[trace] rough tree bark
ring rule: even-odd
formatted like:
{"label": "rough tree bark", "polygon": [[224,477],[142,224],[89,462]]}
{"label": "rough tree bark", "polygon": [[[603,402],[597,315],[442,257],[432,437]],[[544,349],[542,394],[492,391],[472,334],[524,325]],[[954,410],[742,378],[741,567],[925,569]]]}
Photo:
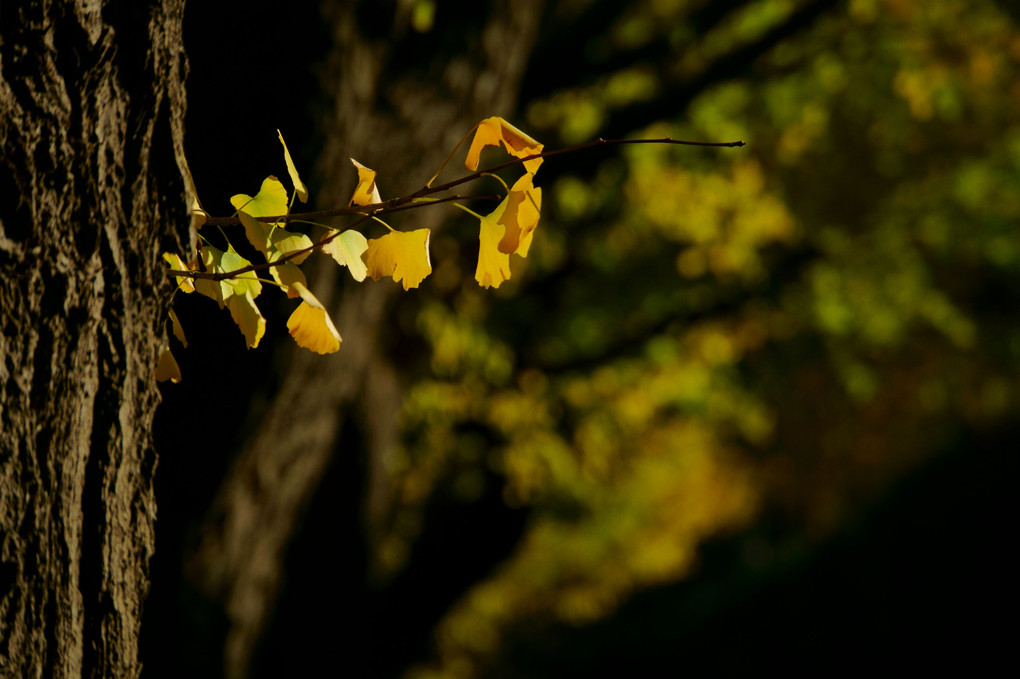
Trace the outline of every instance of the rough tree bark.
{"label": "rough tree bark", "polygon": [[187,66],[180,39],[184,0],[153,0],[130,2],[0,2],[0,269],[0,675],[26,677],[138,677],[138,640],[142,606],[148,587],[148,562],[153,549],[155,510],[152,486],[157,457],[151,443],[151,420],[160,397],[153,377],[171,290],[162,273],[160,253],[188,236],[183,157],[184,78]]}
{"label": "rough tree bark", "polygon": [[[228,677],[246,677],[252,655],[276,602],[286,546],[334,453],[346,419],[362,417],[361,430],[369,433],[370,464],[367,521],[377,517],[386,504],[386,456],[397,434],[396,417],[400,404],[398,382],[378,338],[385,331],[387,302],[397,288],[391,282],[367,283],[328,300],[330,290],[338,290],[337,266],[321,270],[313,289],[331,309],[344,340],[339,353],[325,357],[297,351],[264,419],[238,457],[205,524],[203,540],[189,561],[189,577],[223,606],[231,623],[224,654]],[[322,6],[334,40],[323,83],[333,107],[322,121],[327,142],[320,159],[321,196],[350,196],[353,172],[347,157],[354,157],[380,172],[380,183],[387,199],[402,187],[410,191],[423,185],[469,128],[488,115],[511,115],[541,14],[541,0],[506,0],[480,4],[447,27],[438,22],[434,30],[448,33],[425,45],[410,30],[400,2],[392,24],[368,26],[363,15],[376,12],[359,12],[357,3],[326,0]],[[417,226],[438,227],[443,217],[438,210],[416,212]]]}

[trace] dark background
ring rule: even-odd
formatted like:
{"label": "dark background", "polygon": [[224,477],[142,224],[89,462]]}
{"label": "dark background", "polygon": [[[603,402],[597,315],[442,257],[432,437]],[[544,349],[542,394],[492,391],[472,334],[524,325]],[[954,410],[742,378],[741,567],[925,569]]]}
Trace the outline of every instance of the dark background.
{"label": "dark background", "polygon": [[[593,412],[612,419],[630,395],[600,391],[594,404],[575,406],[567,392],[601,370],[649,381],[679,358],[656,359],[652,348],[664,341],[694,355],[704,328],[737,338],[749,317],[764,325],[767,338],[707,367],[706,397],[655,401],[658,417],[610,441],[611,467],[623,475],[647,452],[645,434],[679,419],[711,430],[708,459],[740,470],[755,498],[750,514],[726,513],[675,540],[699,545],[694,563],[655,578],[636,575],[610,605],[584,622],[556,612],[564,583],[515,592],[505,568],[544,521],[588,531],[601,512],[630,512],[626,491],[574,496],[568,479],[545,477],[526,495],[508,457],[518,429],[477,413],[429,420],[423,413],[445,412],[446,404],[427,402],[401,420],[405,483],[432,454],[443,460],[424,500],[395,500],[394,516],[417,516],[415,531],[393,530],[407,552],[380,577],[363,517],[369,454],[362,430],[344,428],[332,462],[290,543],[278,605],[252,663],[252,676],[348,675],[395,676],[424,663],[450,677],[457,648],[439,627],[472,588],[487,582],[532,605],[499,617],[494,651],[468,650],[467,676],[536,677],[669,673],[725,674],[767,670],[807,672],[885,667],[936,668],[951,660],[980,670],[1006,658],[1005,625],[1014,582],[1005,546],[1016,503],[1008,487],[1016,473],[1020,344],[1016,182],[1020,159],[1017,29],[1007,3],[969,1],[962,13],[904,2],[705,2],[655,10],[654,4],[594,2],[548,6],[521,89],[519,111],[498,112],[553,148],[601,137],[667,134],[726,142],[732,132],[749,143],[747,150],[580,153],[547,160],[536,181],[545,188],[544,231],[522,273],[498,292],[479,293],[471,279],[473,222],[455,215],[433,243],[433,268],[445,251],[459,261],[454,284],[424,285],[393,302],[393,316],[412,318],[440,307],[450,329],[475,322],[481,328],[452,369],[437,358],[399,361],[406,395],[437,381],[485,400],[512,391],[555,406],[551,435],[582,450],[582,427]],[[273,396],[293,350],[285,331],[287,301],[266,295],[264,346],[246,351],[230,318],[206,299],[180,298],[175,305],[190,341],[177,355],[185,381],[165,387],[156,427],[158,534],[142,639],[146,676],[220,676],[228,615],[188,577],[188,557],[232,458]],[[266,173],[283,175],[275,129],[282,130],[314,194],[325,170],[315,164],[323,140],[321,76],[330,38],[315,3],[190,3],[185,26],[189,74],[188,157],[206,210],[225,217],[233,193],[253,193]],[[464,34],[486,18],[441,6],[429,31],[404,35],[397,53],[409,61],[422,48],[456,53]],[[694,230],[695,212],[663,217],[636,187],[644,171],[667,182],[655,190],[704,201],[719,226],[708,242]],[[440,352],[439,335],[411,322],[384,340],[395,357]],[[357,14],[366,34],[388,39],[391,3],[364,3]],[[742,267],[713,266],[710,254],[750,238],[755,256]],[[741,434],[747,394],[773,424],[763,436]],[[782,238],[754,237],[775,203],[794,225]],[[690,277],[675,265],[684,251],[708,251],[706,271]],[[486,377],[484,363],[506,346],[513,354],[509,377]],[[652,73],[651,93],[613,100],[613,92]],[[427,451],[429,428],[451,432],[448,452]],[[545,374],[549,391],[532,397],[521,375]],[[731,168],[743,161],[758,169],[763,186]],[[625,533],[605,538],[624,553],[634,547]],[[600,583],[597,559],[576,579]],[[732,415],[717,415],[710,395],[717,392]],[[930,290],[956,310],[939,315]],[[838,307],[845,320],[828,323],[825,310]],[[641,242],[621,241],[620,223]]]}

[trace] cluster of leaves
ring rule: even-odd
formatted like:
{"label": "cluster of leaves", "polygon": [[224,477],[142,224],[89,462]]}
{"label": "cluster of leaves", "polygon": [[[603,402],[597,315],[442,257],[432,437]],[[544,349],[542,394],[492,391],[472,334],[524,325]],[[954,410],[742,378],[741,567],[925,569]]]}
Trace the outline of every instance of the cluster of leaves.
{"label": "cluster of leaves", "polygon": [[[427,228],[405,231],[394,230],[379,216],[409,204],[412,208],[438,201],[428,196],[482,176],[500,177],[478,169],[481,151],[486,146],[502,146],[526,172],[511,186],[503,184],[506,194],[493,212],[483,216],[458,203],[453,203],[480,220],[478,262],[475,277],[481,287],[497,287],[511,276],[510,255],[527,256],[541,212],[541,189],[534,186],[534,176],[542,162],[543,145],[501,118],[492,116],[476,125],[451,154],[471,136],[464,166],[476,174],[437,187],[431,186],[443,166],[422,189],[411,195],[383,202],[376,181],[376,172],[353,159],[359,180],[347,208],[321,213],[291,213],[295,201],[308,202],[308,191],[297,170],[282,135],[278,132],[293,190],[291,194],[275,176],[266,177],[256,195],[236,194],[230,200],[236,212],[228,219],[212,220],[195,199],[191,210],[195,229],[211,224],[220,226],[226,249],[219,249],[200,233],[201,245],[190,259],[173,252],[163,256],[177,285],[175,292],[198,293],[215,301],[221,309],[226,307],[243,335],[248,349],[257,347],[265,332],[266,321],[255,302],[265,283],[279,288],[288,298],[301,300],[286,324],[297,345],[323,355],[338,351],[342,339],[325,307],[309,288],[301,266],[315,251],[329,255],[359,282],[370,276],[375,280],[388,277],[403,285],[404,291],[417,287],[432,271],[429,251],[431,231]],[[241,225],[249,245],[265,259],[256,265],[237,252],[220,223]],[[162,350],[157,367],[157,380],[179,382],[182,374],[168,346]],[[310,220],[311,216],[350,214],[361,215],[353,224],[341,228]],[[375,221],[388,231],[371,240],[353,227]],[[175,312],[171,308],[168,316],[173,334],[186,348],[187,338]],[[299,222],[324,231],[317,241],[288,227]],[[258,276],[268,270],[271,279]]]}

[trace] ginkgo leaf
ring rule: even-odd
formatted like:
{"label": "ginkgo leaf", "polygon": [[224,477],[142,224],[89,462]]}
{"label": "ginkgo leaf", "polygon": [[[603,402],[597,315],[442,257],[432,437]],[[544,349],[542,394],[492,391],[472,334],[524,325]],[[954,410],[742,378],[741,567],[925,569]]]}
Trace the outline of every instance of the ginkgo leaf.
{"label": "ginkgo leaf", "polygon": [[296,193],[299,200],[303,203],[307,202],[308,196],[308,191],[306,186],[301,179],[292,159],[291,155],[279,129],[277,131],[280,142],[283,146],[285,162]]}
{"label": "ginkgo leaf", "polygon": [[503,203],[492,213],[481,218],[479,257],[475,277],[477,282],[484,288],[493,287],[498,288],[502,282],[509,279],[511,274],[508,254],[501,252],[498,246],[505,233],[505,226],[499,222],[505,210],[508,199],[504,199]]}
{"label": "ginkgo leaf", "polygon": [[169,380],[174,383],[178,383],[183,379],[178,365],[168,346],[162,348],[158,361],[155,374],[156,380],[160,382]]}
{"label": "ginkgo leaf", "polygon": [[392,231],[380,238],[368,240],[368,249],[363,257],[369,274],[375,281],[385,276],[391,276],[395,282],[403,281],[404,289],[416,288],[432,271],[429,253],[430,230],[426,228],[408,232]]}
{"label": "ginkgo leaf", "polygon": [[[164,253],[162,256],[172,270],[182,271],[195,270],[198,266],[188,266],[179,255],[172,253]],[[195,289],[193,279],[181,276],[176,276],[175,279],[179,289],[186,293],[192,293]]]}
{"label": "ginkgo leaf", "polygon": [[270,217],[288,214],[288,199],[286,190],[282,183],[274,176],[269,176],[263,182],[258,193],[253,197],[243,194],[237,194],[231,197],[230,201],[236,210],[241,211],[253,217]]}
{"label": "ginkgo leaf", "polygon": [[[253,271],[238,275],[236,278],[219,281],[214,281],[207,279],[195,279],[195,288],[197,292],[214,300],[222,308],[230,297],[239,294],[243,295],[246,291],[251,293],[253,300],[261,291],[261,283],[257,280]],[[225,252],[208,245],[201,248],[200,252],[206,271],[216,273],[230,272],[249,266],[250,262],[236,253],[228,242],[228,250]]]}
{"label": "ginkgo leaf", "polygon": [[311,253],[312,241],[306,235],[288,231],[281,226],[274,226],[260,221],[242,211],[237,214],[245,230],[246,236],[253,247],[267,257],[270,261],[274,261],[282,256],[294,251],[307,249],[308,251],[296,256],[290,260],[297,264],[302,263]]}
{"label": "ginkgo leaf", "polygon": [[302,270],[294,264],[289,261],[279,265],[275,266],[269,268],[271,274],[289,298],[295,298],[299,296],[299,291],[295,288],[296,284],[307,285],[307,281]]}
{"label": "ginkgo leaf", "polygon": [[327,354],[336,352],[339,348],[342,339],[325,308],[313,294],[302,284],[295,284],[293,288],[297,289],[303,301],[288,319],[287,326],[290,333],[298,345],[320,354]]}
{"label": "ginkgo leaf", "polygon": [[186,200],[191,218],[190,228],[197,231],[204,225],[210,215],[202,208],[197,193],[197,188],[187,163],[183,158],[183,153],[178,154],[179,161],[179,165],[185,184],[185,190]]}
{"label": "ginkgo leaf", "polygon": [[520,254],[523,258],[527,253],[527,247],[521,252],[522,241],[526,238],[529,246],[531,234],[537,226],[540,217],[541,203],[541,189],[533,186],[533,175],[527,172],[514,185],[507,196],[505,209],[498,222],[505,227],[505,232],[498,245],[499,252],[510,254]]}
{"label": "ginkgo leaf", "polygon": [[238,217],[244,227],[246,237],[255,249],[264,254],[268,252],[272,244],[270,237],[270,233],[274,230],[272,226],[260,221],[243,211],[239,211]]}
{"label": "ginkgo leaf", "polygon": [[362,258],[362,254],[368,249],[368,242],[360,232],[352,230],[348,230],[341,233],[329,242],[322,246],[322,250],[330,255],[342,266],[347,266],[353,278],[359,282],[365,279],[367,272],[367,268]]}
{"label": "ginkgo leaf", "polygon": [[223,287],[220,282],[204,279],[195,279],[195,285],[196,291],[200,294],[216,301],[221,309],[224,307],[224,302]]}
{"label": "ginkgo leaf", "polygon": [[311,255],[313,243],[306,234],[294,233],[278,227],[274,229],[270,237],[271,245],[270,250],[267,254],[272,262],[292,253],[303,251],[287,260],[299,266]]}
{"label": "ginkgo leaf", "polygon": [[[477,127],[466,157],[465,166],[470,170],[475,171],[478,167],[482,147],[503,145],[508,153],[518,158],[523,158],[542,152],[543,145],[532,138],[500,117],[494,116],[480,122]],[[527,172],[534,174],[540,166],[543,159],[537,158],[523,162]]]}
{"label": "ginkgo leaf", "polygon": [[265,320],[255,304],[251,292],[246,290],[242,295],[235,294],[228,299],[227,303],[231,316],[240,329],[244,336],[249,349],[257,347],[265,331]]}
{"label": "ginkgo leaf", "polygon": [[[230,288],[234,296],[249,294],[254,300],[261,292],[261,284],[257,279],[254,271],[248,271],[233,278],[225,279],[222,283]],[[225,272],[235,271],[250,266],[251,262],[238,254],[228,242],[228,250],[220,254],[219,270]]]}
{"label": "ginkgo leaf", "polygon": [[382,202],[379,190],[375,180],[376,172],[366,167],[351,157],[351,161],[357,169],[359,180],[349,205],[367,205]]}
{"label": "ginkgo leaf", "polygon": [[169,312],[169,316],[171,320],[173,334],[182,344],[186,349],[188,343],[181,324],[174,310],[172,308]]}

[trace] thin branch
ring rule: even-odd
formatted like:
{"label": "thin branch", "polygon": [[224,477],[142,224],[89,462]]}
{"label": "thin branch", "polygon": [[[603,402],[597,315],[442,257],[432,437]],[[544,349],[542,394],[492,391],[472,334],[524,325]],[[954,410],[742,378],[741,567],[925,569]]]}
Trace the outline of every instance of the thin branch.
{"label": "thin branch", "polygon": [[[312,246],[291,252],[274,261],[251,265],[228,272],[212,272],[165,270],[168,276],[219,281],[234,278],[251,271],[259,271],[279,266],[296,257],[318,250],[344,232],[380,215],[401,210],[412,209],[438,203],[473,198],[469,196],[458,195],[416,202],[429,196],[475,180],[499,170],[519,165],[531,160],[565,154],[601,146],[636,144],[668,144],[707,147],[742,147],[746,145],[743,141],[725,142],[705,142],[678,140],[667,137],[653,139],[598,139],[577,145],[516,158],[495,166],[481,170],[437,186],[425,186],[411,194],[373,204],[312,212],[254,218],[259,221],[269,223],[288,222],[294,220],[309,220],[346,215],[361,215],[359,219],[350,224],[337,228]],[[208,218],[204,224],[218,226],[240,224],[239,217]],[[478,199],[491,199],[500,197],[484,196]]]}
{"label": "thin branch", "polygon": [[[526,161],[574,152],[598,146],[633,144],[669,144],[708,147],[741,147],[746,145],[743,141],[727,142],[704,142],[677,140],[667,137],[655,139],[598,139],[574,146],[551,150],[521,158],[516,158],[493,167],[478,171],[455,180],[436,186],[425,186],[411,194],[374,204],[284,215],[257,217],[258,221],[269,223],[299,219],[307,220],[355,214],[365,214],[368,210],[376,213],[409,203],[417,199],[441,192],[476,179],[487,173],[522,164]],[[232,225],[241,224],[238,217],[223,217],[221,218],[208,218],[205,223],[209,225]],[[459,196],[451,199],[465,199],[469,196]]]}

